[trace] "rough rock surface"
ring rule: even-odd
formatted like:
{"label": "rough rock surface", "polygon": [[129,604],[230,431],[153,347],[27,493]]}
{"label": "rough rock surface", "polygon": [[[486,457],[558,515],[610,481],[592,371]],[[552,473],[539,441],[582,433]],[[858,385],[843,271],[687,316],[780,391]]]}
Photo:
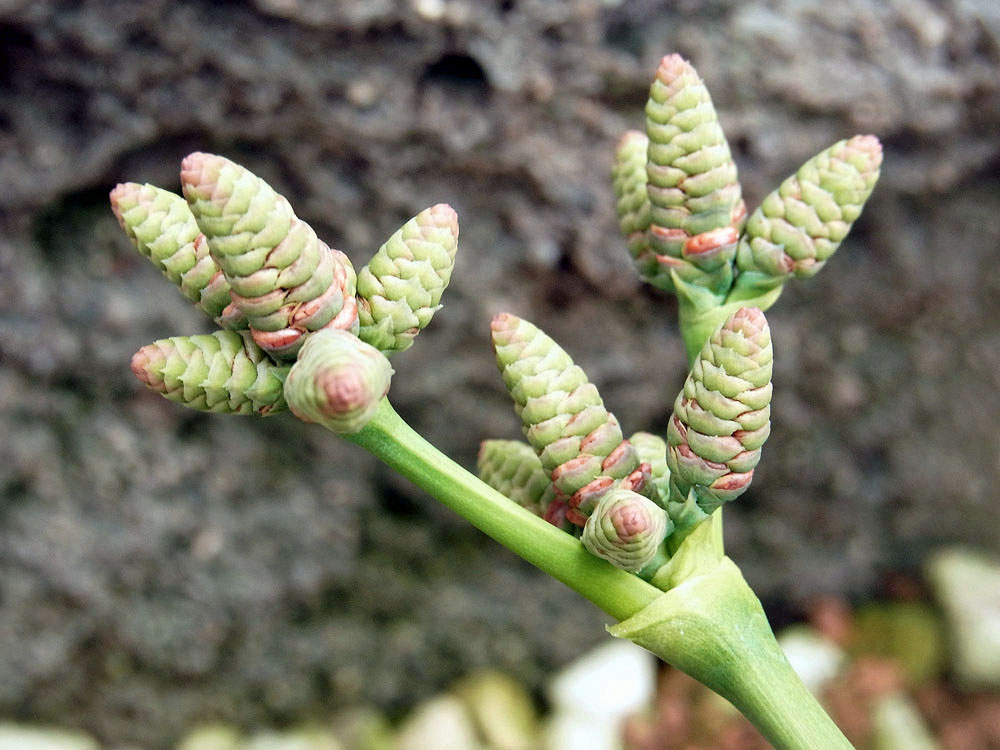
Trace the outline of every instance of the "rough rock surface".
{"label": "rough rock surface", "polygon": [[195,148],[223,153],[271,180],[329,243],[361,263],[408,217],[441,200],[457,208],[462,226],[458,265],[441,311],[411,351],[397,358],[393,392],[400,411],[444,450],[471,467],[479,439],[519,434],[488,347],[488,320],[505,309],[543,325],[587,371],[627,430],[663,428],[685,373],[673,299],[639,286],[618,236],[609,176],[614,144],[626,127],[640,127],[648,84],[660,55],[674,50],[690,58],[708,83],[736,156],[749,207],[809,156],[841,137],[874,131],[887,145],[882,181],[850,238],[816,280],[792,284],[770,315],[776,350],[774,428],[753,488],[726,513],[729,549],[765,599],[794,603],[818,591],[868,594],[886,568],[915,568],[935,543],[960,540],[996,549],[1000,527],[990,475],[998,470],[1000,248],[1000,17],[994,0],[596,2],[428,0],[331,3],[319,0],[194,1],[0,1],[0,556],[0,714],[79,724],[106,740],[162,747],[187,723],[217,717],[249,724],[305,716],[363,697],[397,710],[477,665],[496,665],[537,685],[545,671],[603,637],[601,616],[578,597],[527,567],[355,449],[286,416],[264,420],[191,414],[146,391],[129,374],[130,353],[154,339],[211,328],[122,237],[106,204],[109,187],[126,178],[176,189],[178,160]]}

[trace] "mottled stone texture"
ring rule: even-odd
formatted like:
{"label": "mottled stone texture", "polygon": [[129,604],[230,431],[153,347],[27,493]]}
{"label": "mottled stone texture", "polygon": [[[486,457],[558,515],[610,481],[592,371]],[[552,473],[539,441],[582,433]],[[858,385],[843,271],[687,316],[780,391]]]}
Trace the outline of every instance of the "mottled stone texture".
{"label": "mottled stone texture", "polygon": [[262,420],[191,413],[142,388],[128,370],[132,352],[152,340],[211,327],[128,243],[107,206],[108,189],[121,180],[149,182],[177,191],[179,159],[197,149],[227,155],[268,179],[331,246],[344,250],[359,267],[404,220],[437,201],[455,206],[463,228],[457,266],[442,309],[411,350],[394,359],[393,394],[401,412],[441,447],[471,468],[480,439],[519,435],[490,350],[488,321],[502,309],[538,322],[585,368],[626,430],[664,430],[685,372],[673,298],[639,285],[616,225],[610,173],[615,145],[625,129],[641,127],[648,87],[661,55],[674,50],[692,61],[709,87],[736,159],[749,209],[812,154],[856,132],[877,134],[886,145],[882,180],[847,242],[813,281],[792,283],[769,315],[775,350],[773,434],[751,490],[726,511],[729,549],[767,601],[797,603],[816,591],[874,592],[883,570],[916,566],[939,541],[964,540],[997,550],[998,390],[1000,386],[1000,185],[1000,17],[994,0],[621,3],[463,0],[337,3],[309,0],[230,2],[0,1],[0,685],[0,714],[81,724],[108,740],[162,747],[190,720],[217,715],[246,723],[308,715],[363,697],[397,710],[473,665],[494,664],[536,684],[543,672],[604,635],[599,614],[562,586],[537,574],[352,447],[287,415]]}

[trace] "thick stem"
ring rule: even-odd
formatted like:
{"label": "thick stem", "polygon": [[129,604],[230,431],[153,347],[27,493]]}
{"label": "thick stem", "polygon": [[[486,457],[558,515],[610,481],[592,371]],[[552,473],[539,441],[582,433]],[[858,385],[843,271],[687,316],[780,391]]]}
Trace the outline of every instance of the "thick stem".
{"label": "thick stem", "polygon": [[447,458],[405,423],[384,398],[374,419],[360,432],[346,437],[369,451],[503,545],[572,588],[621,622],[610,632],[635,641],[730,700],[778,750],[854,750],[794,673],[777,644],[759,602],[734,564],[710,541],[706,549],[693,549],[698,538],[714,538],[714,528],[690,535],[689,553],[679,550],[669,583],[675,587],[664,593],[646,582],[587,553],[578,540],[516,505]]}
{"label": "thick stem", "polygon": [[723,557],[711,572],[690,577],[666,593],[646,610],[610,629],[611,634],[632,639],[732,702],[777,750],[854,750],[851,745],[794,672],[776,641],[759,602],[732,561]]}

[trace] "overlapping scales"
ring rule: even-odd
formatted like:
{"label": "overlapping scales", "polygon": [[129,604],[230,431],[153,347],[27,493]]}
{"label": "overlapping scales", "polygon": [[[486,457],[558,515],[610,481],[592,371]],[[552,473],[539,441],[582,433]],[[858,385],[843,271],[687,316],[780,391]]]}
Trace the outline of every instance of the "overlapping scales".
{"label": "overlapping scales", "polygon": [[479,478],[491,487],[538,516],[543,516],[554,498],[554,488],[550,480],[550,473],[544,469],[537,455],[530,445],[514,440],[486,440],[481,443],[477,459],[477,471]]}
{"label": "overlapping scales", "polygon": [[249,332],[217,331],[211,334],[173,337],[160,340],[141,348],[132,358],[131,369],[139,380],[168,399],[192,408],[212,412],[267,415],[283,411],[286,407],[283,391],[283,384],[289,368],[275,365],[254,342]]}
{"label": "overlapping scales", "polygon": [[641,465],[634,447],[623,437],[617,420],[604,406],[596,387],[588,381],[585,374],[553,340],[532,324],[508,313],[501,313],[491,323],[492,338],[498,364],[505,384],[513,399],[527,439],[537,453],[555,488],[555,497],[545,517],[559,525],[561,512],[571,522],[582,527],[601,496],[613,487],[620,486],[642,492],[649,477],[649,465]]}
{"label": "overlapping scales", "polygon": [[388,355],[408,349],[412,345],[414,337],[429,323],[433,315],[440,307],[440,299],[449,282],[454,265],[459,231],[457,213],[447,204],[438,204],[422,211],[397,230],[358,274],[357,291],[359,304],[360,338]]}
{"label": "overlapping scales", "polygon": [[620,228],[627,241],[629,252],[642,278],[655,285],[660,285],[662,268],[655,253],[650,249],[648,234],[651,221],[651,208],[647,193],[647,152],[649,141],[645,134],[630,129],[624,134],[616,150],[612,177]]}
{"label": "overlapping scales", "polygon": [[766,198],[749,219],[737,253],[737,289],[742,292],[775,287],[791,277],[810,277],[817,273],[841,243],[860,214],[877,181],[882,158],[881,144],[875,136],[863,135],[839,142],[810,159]]}
{"label": "overlapping scales", "polygon": [[581,536],[582,543],[591,554],[611,562],[615,566],[631,572],[638,572],[657,556],[661,544],[673,527],[665,511],[649,499],[631,490],[615,488],[604,494],[587,520]]}
{"label": "overlapping scales", "polygon": [[647,192],[651,213],[648,235],[649,245],[661,268],[648,279],[661,288],[672,289],[671,271],[676,273],[683,281],[707,288],[717,295],[724,295],[731,286],[736,245],[746,213],[735,164],[707,89],[691,64],[675,53],[662,59],[651,87],[646,109],[647,161]]}
{"label": "overlapping scales", "polygon": [[352,434],[358,432],[371,420],[389,389],[393,371],[391,365],[383,354],[351,333],[336,329],[324,329],[310,336],[302,348],[286,379],[285,397],[292,412],[303,421],[318,423],[339,434]]}
{"label": "overlapping scales", "polygon": [[181,177],[184,193],[199,227],[207,238],[211,255],[222,269],[230,285],[233,303],[246,315],[255,341],[276,359],[293,359],[309,333],[326,327],[358,332],[358,315],[355,294],[356,275],[347,256],[323,243],[308,224],[297,218],[286,200],[252,172],[220,156],[196,152],[182,160]]}
{"label": "overlapping scales", "polygon": [[246,319],[231,303],[229,283],[210,254],[207,242],[185,200],[180,196],[149,184],[124,183],[116,186],[110,193],[111,207],[122,228],[139,251],[145,256],[199,308],[225,328],[239,329],[248,327]]}
{"label": "overlapping scales", "polygon": [[[667,434],[667,463],[670,471],[671,501],[669,510],[680,527],[694,520],[689,515],[682,519],[677,514],[696,512],[709,514],[722,504],[742,494],[750,484],[764,443],[770,432],[771,377],[773,353],[768,325],[762,312],[755,308],[741,308],[716,330],[697,357],[681,392],[676,399]],[[689,499],[690,492],[698,508],[681,508]]]}

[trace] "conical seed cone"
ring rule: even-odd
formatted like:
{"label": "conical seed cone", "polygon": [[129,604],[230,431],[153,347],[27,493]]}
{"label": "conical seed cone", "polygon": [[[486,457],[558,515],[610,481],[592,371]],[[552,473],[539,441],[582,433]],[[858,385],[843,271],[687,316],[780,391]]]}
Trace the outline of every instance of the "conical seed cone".
{"label": "conical seed cone", "polygon": [[486,440],[481,444],[477,460],[477,473],[481,480],[516,503],[539,516],[544,515],[554,497],[554,489],[550,480],[550,473],[544,469],[537,455],[530,445],[514,440]]}
{"label": "conical seed cone", "polygon": [[642,278],[648,282],[656,284],[661,267],[649,246],[648,231],[651,220],[651,209],[647,193],[647,175],[646,171],[648,139],[644,134],[637,131],[629,131],[622,137],[616,150],[614,167],[612,177],[620,228],[627,241],[629,251]]}
{"label": "conical seed cone", "polygon": [[207,236],[211,253],[229,281],[234,303],[247,317],[256,342],[272,356],[283,359],[294,358],[308,334],[326,327],[357,332],[356,276],[347,256],[323,243],[308,224],[297,218],[286,200],[252,172],[220,156],[196,152],[182,160],[181,177],[184,193],[201,231]]}
{"label": "conical seed cone", "polygon": [[617,421],[605,408],[596,387],[588,381],[585,374],[553,340],[532,324],[506,312],[493,318],[491,329],[496,358],[505,384],[512,397],[528,441],[536,451],[555,488],[555,501],[567,505],[566,518],[581,527],[602,495],[616,485],[642,491],[649,477],[649,466],[640,464],[635,449],[623,437]]}
{"label": "conical seed cone", "polygon": [[666,442],[660,437],[648,432],[637,432],[629,437],[629,442],[635,447],[640,461],[650,465],[650,484],[655,491],[647,494],[662,507],[666,509],[669,496],[669,487],[670,473],[667,463],[666,455],[667,449]]}
{"label": "conical seed cone", "polygon": [[615,566],[631,572],[637,572],[654,559],[661,544],[673,527],[665,511],[647,498],[632,491],[616,488],[606,493],[597,504],[584,527],[581,538],[584,547],[592,554],[610,562]]}
{"label": "conical seed cone", "polygon": [[247,328],[247,321],[231,305],[229,285],[220,269],[210,255],[207,242],[186,202],[182,197],[149,184],[123,183],[115,187],[110,194],[111,207],[120,224],[136,248],[154,264],[195,305],[227,329]]}
{"label": "conical seed cone", "polygon": [[734,162],[707,89],[691,64],[676,54],[662,58],[651,88],[646,108],[646,132],[648,137],[647,194],[651,209],[651,221],[648,234],[650,246],[662,268],[650,279],[660,287],[671,289],[670,272],[674,272],[686,282],[705,287],[720,295],[728,291],[733,277],[732,266],[739,234],[746,212]]}
{"label": "conical seed cone", "polygon": [[138,379],[167,398],[192,408],[212,412],[268,415],[284,410],[283,383],[289,368],[275,365],[253,341],[248,332],[218,331],[212,334],[174,337],[160,340],[141,348],[132,358],[131,369]]}
{"label": "conical seed cone", "polygon": [[293,413],[303,421],[319,423],[337,433],[349,434],[358,432],[370,421],[389,389],[393,370],[383,354],[351,333],[334,329],[326,329],[318,332],[308,338],[286,379],[285,396]]}
{"label": "conical seed cone", "polygon": [[768,326],[762,312],[755,308],[741,308],[716,330],[695,361],[675,404],[667,435],[667,463],[670,471],[671,503],[683,504],[692,489],[698,506],[708,515],[721,504],[742,494],[749,485],[770,429],[771,376],[773,353]]}
{"label": "conical seed cone", "polygon": [[877,180],[882,159],[882,147],[876,136],[866,135],[840,141],[809,160],[767,197],[751,216],[739,244],[737,263],[740,274],[736,287],[748,290],[778,285],[791,277],[809,277],[818,272],[840,244],[859,215]]}
{"label": "conical seed cone", "polygon": [[438,204],[421,212],[393,234],[358,275],[357,290],[359,306],[360,338],[387,354],[403,351],[412,346],[414,337],[429,323],[449,282],[457,252],[458,222],[456,212],[447,204]]}

